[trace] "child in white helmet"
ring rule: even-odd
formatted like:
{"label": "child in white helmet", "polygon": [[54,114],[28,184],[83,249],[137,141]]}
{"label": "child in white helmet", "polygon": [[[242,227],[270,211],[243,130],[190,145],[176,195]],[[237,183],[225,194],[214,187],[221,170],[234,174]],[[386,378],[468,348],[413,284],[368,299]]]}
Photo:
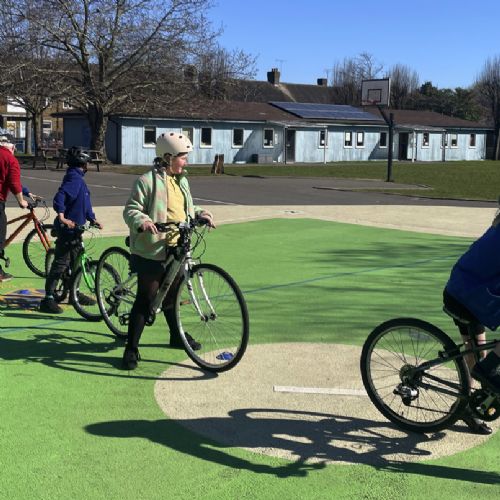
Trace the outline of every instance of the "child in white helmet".
{"label": "child in white helmet", "polygon": [[[123,368],[130,370],[135,369],[140,358],[138,348],[139,343],[152,303],[164,274],[167,252],[176,245],[177,236],[158,232],[155,223],[182,222],[195,217],[206,219],[209,226],[214,227],[212,214],[194,205],[186,175],[183,170],[187,162],[188,153],[192,151],[192,145],[188,137],[175,132],[170,132],[159,135],[156,145],[156,158],[154,167],[136,180],[124,209],[123,216],[130,230],[131,270],[137,273],[138,279],[137,295],[130,314],[128,329],[128,338],[123,357]],[[172,297],[168,293],[162,306],[170,331],[170,347],[182,347],[173,310]],[[196,350],[202,346],[186,333],[192,348]]]}

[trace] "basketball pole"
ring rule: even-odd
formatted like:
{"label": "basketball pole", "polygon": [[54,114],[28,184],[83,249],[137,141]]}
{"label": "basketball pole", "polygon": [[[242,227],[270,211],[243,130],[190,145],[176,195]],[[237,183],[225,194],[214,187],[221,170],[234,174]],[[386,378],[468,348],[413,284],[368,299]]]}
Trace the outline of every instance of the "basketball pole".
{"label": "basketball pole", "polygon": [[377,107],[388,127],[388,150],[387,173],[386,182],[393,182],[392,173],[393,151],[393,142],[394,120],[394,114],[390,113],[388,118],[385,112],[379,104],[377,104]]}

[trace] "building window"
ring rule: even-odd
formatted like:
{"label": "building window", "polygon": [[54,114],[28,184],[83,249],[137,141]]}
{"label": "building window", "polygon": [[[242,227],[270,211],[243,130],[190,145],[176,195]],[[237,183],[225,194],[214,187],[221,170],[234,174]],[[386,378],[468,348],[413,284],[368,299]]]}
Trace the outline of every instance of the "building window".
{"label": "building window", "polygon": [[244,129],[238,128],[237,129],[233,129],[232,138],[232,143],[233,147],[238,148],[239,148],[243,147],[244,141]]}
{"label": "building window", "polygon": [[150,147],[155,146],[156,142],[156,127],[152,126],[144,126],[144,146]]}
{"label": "building window", "polygon": [[64,109],[73,109],[73,107],[70,101],[68,100],[63,100],[62,107]]}
{"label": "building window", "polygon": [[363,148],[364,146],[364,132],[357,132],[356,135],[356,147],[359,148]]}
{"label": "building window", "polygon": [[264,129],[263,146],[265,148],[273,148],[274,146],[274,129]]}
{"label": "building window", "polygon": [[344,147],[346,148],[350,148],[353,146],[352,137],[352,132],[350,131],[346,131],[344,134]]}
{"label": "building window", "polygon": [[448,134],[444,133],[445,134],[442,134],[441,144],[441,148],[447,148],[448,146]]}
{"label": "building window", "polygon": [[471,148],[475,148],[476,146],[476,135],[475,133],[471,133],[469,136],[469,147]]}
{"label": "building window", "polygon": [[380,148],[386,148],[387,146],[387,132],[380,132],[379,145]]}
{"label": "building window", "polygon": [[457,148],[458,146],[458,134],[454,133],[450,134],[450,147],[453,148]]}
{"label": "building window", "polygon": [[193,127],[183,127],[181,130],[181,134],[185,136],[190,140],[193,145],[194,143],[194,131]]}
{"label": "building window", "polygon": [[51,134],[52,130],[52,121],[50,120],[43,120],[43,135],[47,136]]}
{"label": "building window", "polygon": [[213,147],[212,146],[212,128],[205,127],[201,129],[200,147],[207,148]]}
{"label": "building window", "polygon": [[429,146],[429,132],[423,132],[422,137],[422,148],[428,148]]}
{"label": "building window", "polygon": [[327,130],[320,130],[319,133],[319,148],[323,148],[328,147],[328,135]]}

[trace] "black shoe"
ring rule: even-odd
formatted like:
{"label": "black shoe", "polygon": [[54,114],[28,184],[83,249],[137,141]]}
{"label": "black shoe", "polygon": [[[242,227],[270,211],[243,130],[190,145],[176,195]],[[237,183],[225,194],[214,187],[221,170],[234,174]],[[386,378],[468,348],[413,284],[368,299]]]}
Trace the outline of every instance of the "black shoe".
{"label": "black shoe", "polygon": [[[201,350],[202,346],[199,342],[198,342],[190,335],[186,332],[185,331],[185,336],[188,343],[193,351]],[[184,348],[184,344],[179,336],[175,336],[177,337],[171,337],[170,342],[170,347],[175,348]]]}
{"label": "black shoe", "polygon": [[2,269],[0,269],[0,282],[5,282],[10,281],[13,277],[11,274],[7,273]]}
{"label": "black shoe", "polygon": [[58,305],[54,298],[49,298],[45,297],[47,298],[42,299],[39,306],[39,311],[44,313],[55,314],[59,314],[63,313],[63,309]]}
{"label": "black shoe", "polygon": [[484,359],[477,363],[475,365],[471,371],[472,377],[486,386],[490,387],[492,390],[500,394],[500,359],[494,352],[490,352]]}
{"label": "black shoe", "polygon": [[483,421],[475,417],[471,416],[466,417],[462,418],[463,421],[468,427],[473,434],[485,435],[489,435],[492,433],[492,429]]}
{"label": "black shoe", "polygon": [[122,363],[123,369],[129,370],[133,370],[137,368],[138,362],[141,358],[139,352],[137,348],[125,348],[123,356]]}
{"label": "black shoe", "polygon": [[80,305],[85,306],[92,306],[97,304],[97,301],[93,298],[89,296],[79,292],[78,295],[78,301]]}

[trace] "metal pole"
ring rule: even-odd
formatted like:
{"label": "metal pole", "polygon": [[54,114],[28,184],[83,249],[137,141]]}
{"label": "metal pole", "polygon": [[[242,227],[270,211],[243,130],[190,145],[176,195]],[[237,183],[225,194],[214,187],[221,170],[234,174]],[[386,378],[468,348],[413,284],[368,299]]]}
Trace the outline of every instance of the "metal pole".
{"label": "metal pole", "polygon": [[377,107],[388,127],[388,152],[387,173],[386,182],[393,182],[392,175],[393,148],[393,141],[394,119],[394,114],[391,112],[388,118],[385,112],[379,104]]}

